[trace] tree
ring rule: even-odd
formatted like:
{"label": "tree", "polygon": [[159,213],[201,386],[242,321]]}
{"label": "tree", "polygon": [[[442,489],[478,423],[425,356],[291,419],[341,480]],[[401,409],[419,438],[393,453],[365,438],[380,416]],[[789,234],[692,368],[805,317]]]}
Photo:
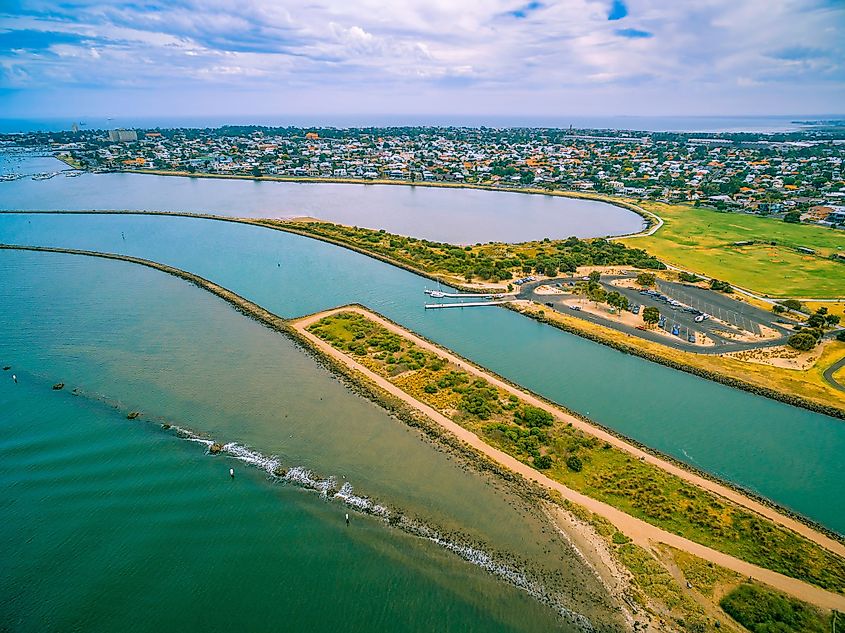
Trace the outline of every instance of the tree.
{"label": "tree", "polygon": [[802,311],[802,305],[800,301],[793,299],[786,299],[788,300],[781,301],[780,304],[785,307],[787,311]]}
{"label": "tree", "polygon": [[832,327],[838,325],[840,322],[840,315],[829,314],[825,316],[828,327]]}
{"label": "tree", "polygon": [[800,223],[800,218],[801,214],[797,211],[790,211],[784,215],[783,221],[789,223]]}
{"label": "tree", "polygon": [[776,314],[781,314],[785,312],[786,311],[786,307],[780,304],[776,304],[772,307],[772,311]]}
{"label": "tree", "polygon": [[659,322],[660,318],[660,314],[658,308],[652,306],[648,306],[643,311],[643,320],[646,324],[653,325]]}
{"label": "tree", "polygon": [[793,348],[800,351],[808,351],[814,347],[817,341],[815,336],[814,336],[808,332],[800,332],[791,336],[788,340],[788,345]]}
{"label": "tree", "polygon": [[552,458],[548,455],[541,455],[534,458],[533,462],[534,466],[538,469],[545,470],[551,467],[552,463]]}
{"label": "tree", "polygon": [[600,272],[594,270],[589,273],[589,280],[594,283],[598,283],[600,280]]}
{"label": "tree", "polygon": [[841,342],[845,342],[845,330],[839,332],[836,336],[836,340]]}
{"label": "tree", "polygon": [[628,298],[616,291],[612,291],[607,294],[606,302],[613,307],[617,308],[621,310],[627,310],[629,306]]}
{"label": "tree", "polygon": [[254,177],[260,177],[262,174],[261,168],[257,165],[252,168],[251,172]]}
{"label": "tree", "polygon": [[587,289],[587,294],[589,298],[593,301],[597,303],[604,302],[607,297],[607,292],[604,287],[596,283],[590,282]]}
{"label": "tree", "polygon": [[641,286],[646,287],[654,285],[656,281],[656,277],[654,273],[648,273],[645,272],[637,274],[636,283]]}
{"label": "tree", "polygon": [[820,328],[826,326],[826,320],[824,316],[817,313],[810,316],[807,321],[807,325],[812,328]]}

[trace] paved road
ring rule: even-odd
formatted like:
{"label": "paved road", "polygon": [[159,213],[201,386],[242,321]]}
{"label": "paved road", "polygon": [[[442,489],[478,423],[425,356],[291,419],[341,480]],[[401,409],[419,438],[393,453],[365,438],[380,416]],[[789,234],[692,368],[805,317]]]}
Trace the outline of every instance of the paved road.
{"label": "paved road", "polygon": [[823,373],[823,377],[829,384],[835,388],[845,392],[845,385],[839,382],[835,379],[834,375],[840,368],[845,367],[845,356],[841,360],[831,366]]}
{"label": "paved road", "polygon": [[[679,309],[674,310],[666,303],[647,295],[641,295],[637,289],[617,287],[609,283],[614,280],[628,278],[624,276],[603,276],[601,282],[606,290],[614,290],[627,297],[632,305],[657,307],[666,319],[664,330],[671,332],[675,324],[680,329],[680,336],[669,337],[654,331],[640,330],[633,326],[615,322],[587,312],[571,310],[565,304],[573,295],[539,295],[535,293],[537,286],[561,283],[564,289],[581,278],[565,277],[528,283],[519,288],[518,298],[539,302],[558,311],[677,349],[705,354],[715,354],[733,351],[740,351],[783,344],[792,332],[787,324],[777,322],[778,316],[716,292],[679,283],[660,281],[661,292],[697,309],[719,317],[749,332],[758,333],[761,324],[771,328],[781,334],[777,338],[764,341],[737,341],[718,333],[728,330],[723,325],[711,319],[698,323],[694,321],[696,314]],[[699,335],[704,332],[716,345],[704,347],[688,342],[688,336],[693,333]]]}

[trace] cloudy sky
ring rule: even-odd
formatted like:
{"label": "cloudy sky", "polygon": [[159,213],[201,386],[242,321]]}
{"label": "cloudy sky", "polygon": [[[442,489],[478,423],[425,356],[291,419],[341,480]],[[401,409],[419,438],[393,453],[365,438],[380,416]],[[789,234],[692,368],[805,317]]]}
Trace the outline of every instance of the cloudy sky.
{"label": "cloudy sky", "polygon": [[59,0],[0,0],[0,116],[141,115],[313,114],[622,115],[817,114],[845,112],[845,0],[341,0]]}

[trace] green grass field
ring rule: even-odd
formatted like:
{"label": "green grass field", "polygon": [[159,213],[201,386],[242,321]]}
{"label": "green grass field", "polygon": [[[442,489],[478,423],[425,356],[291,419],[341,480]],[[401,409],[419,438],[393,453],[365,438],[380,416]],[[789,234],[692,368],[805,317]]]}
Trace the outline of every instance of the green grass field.
{"label": "green grass field", "polygon": [[[666,224],[652,236],[623,240],[628,246],[642,248],[668,263],[723,280],[759,293],[773,297],[835,298],[845,295],[845,263],[828,259],[832,252],[845,252],[845,232],[817,226],[790,224],[774,219],[735,213],[723,213],[689,206],[644,202],[642,206],[662,217]],[[775,246],[767,244],[739,247],[732,244],[743,241],[777,242]],[[817,250],[817,255],[805,255],[794,250],[798,245]]]}

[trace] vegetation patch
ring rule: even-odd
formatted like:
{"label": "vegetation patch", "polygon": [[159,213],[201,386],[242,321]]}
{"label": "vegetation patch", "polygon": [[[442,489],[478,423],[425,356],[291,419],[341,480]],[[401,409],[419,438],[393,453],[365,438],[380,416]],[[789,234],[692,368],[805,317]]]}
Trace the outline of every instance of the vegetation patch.
{"label": "vegetation patch", "polygon": [[828,633],[831,629],[831,617],[810,605],[769,588],[747,583],[741,585],[724,597],[720,602],[720,606],[732,617],[752,633],[786,633],[797,631],[804,633]]}
{"label": "vegetation patch", "polygon": [[540,470],[553,479],[666,530],[759,565],[837,592],[845,592],[845,561],[795,533],[689,483],[577,429],[543,409],[531,405],[507,391],[471,374],[434,352],[424,349],[357,312],[340,312],[325,317],[310,326],[309,331],[387,379],[414,398],[430,406],[481,437],[491,445]]}
{"label": "vegetation patch", "polygon": [[[299,221],[292,226],[298,232],[342,243],[425,273],[470,282],[474,280],[496,282],[508,281],[532,273],[554,277],[562,272],[575,272],[579,266],[599,266],[620,265],[651,269],[665,269],[664,265],[651,255],[638,248],[629,248],[619,242],[602,239],[583,240],[573,237],[563,240],[544,240],[515,244],[493,243],[462,246],[397,235],[378,230],[346,226],[327,222]],[[273,227],[291,229],[292,222],[261,219],[258,223]]]}

